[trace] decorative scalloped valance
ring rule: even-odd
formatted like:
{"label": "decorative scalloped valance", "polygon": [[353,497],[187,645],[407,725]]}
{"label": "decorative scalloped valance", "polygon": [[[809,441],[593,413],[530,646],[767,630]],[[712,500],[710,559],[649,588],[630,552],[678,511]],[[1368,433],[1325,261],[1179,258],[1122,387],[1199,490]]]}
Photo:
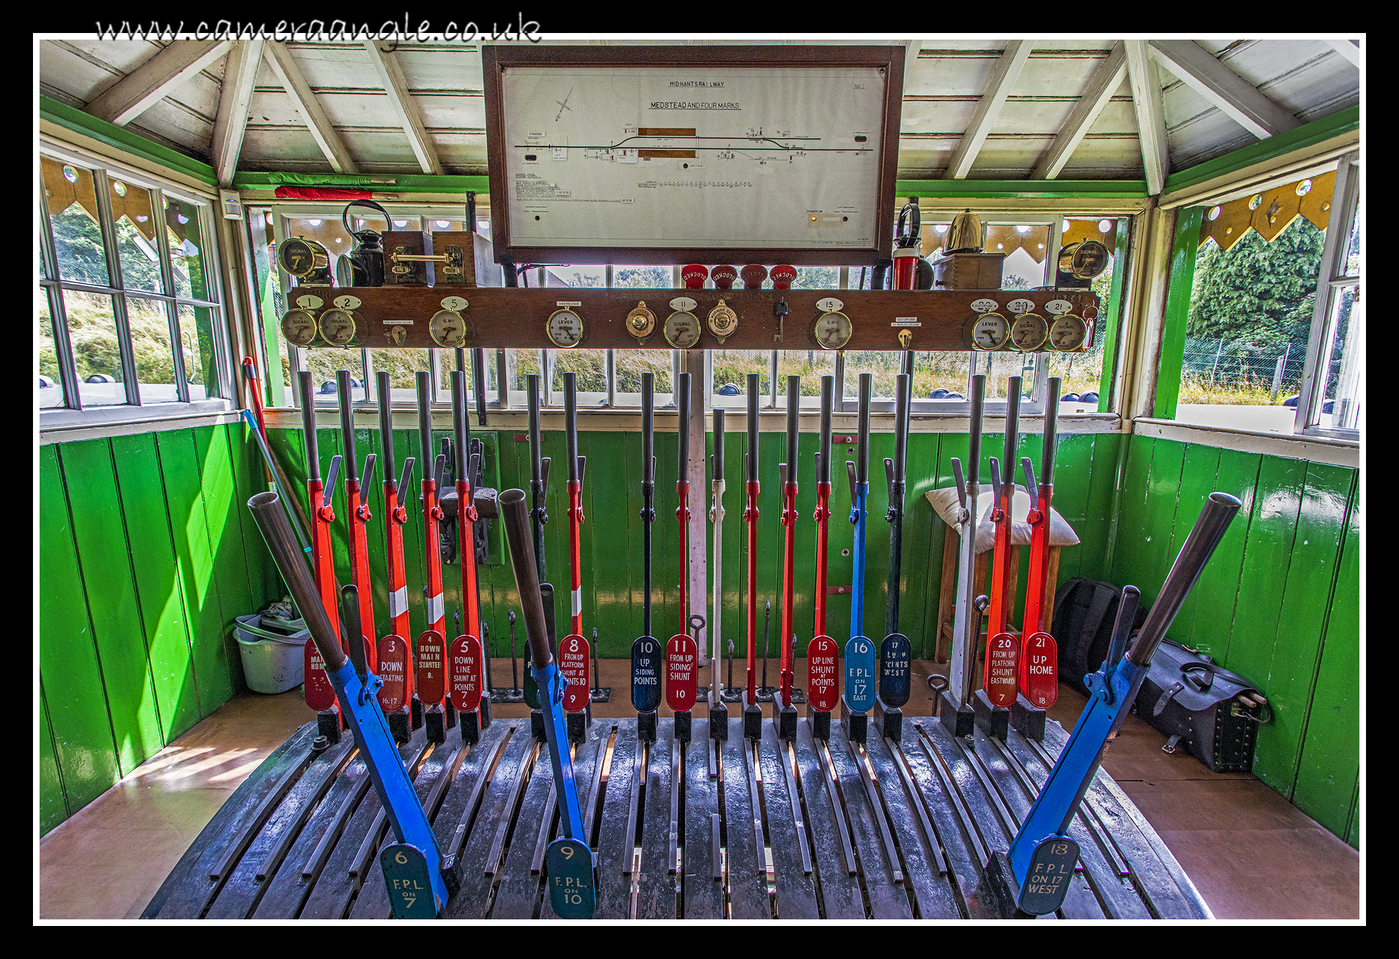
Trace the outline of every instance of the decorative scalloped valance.
{"label": "decorative scalloped valance", "polygon": [[1328,221],[1335,176],[1334,170],[1326,173],[1235,199],[1206,210],[1201,227],[1200,246],[1213,236],[1221,250],[1227,251],[1242,238],[1249,229],[1253,229],[1267,241],[1271,241],[1298,217],[1304,217],[1319,229],[1325,230]]}

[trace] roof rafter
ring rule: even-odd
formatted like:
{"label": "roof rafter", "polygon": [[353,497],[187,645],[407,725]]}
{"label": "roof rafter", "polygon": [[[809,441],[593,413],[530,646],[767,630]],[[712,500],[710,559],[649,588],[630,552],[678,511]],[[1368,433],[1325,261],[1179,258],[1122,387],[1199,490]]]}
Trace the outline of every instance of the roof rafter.
{"label": "roof rafter", "polygon": [[1119,40],[1111,49],[1108,56],[1091,77],[1088,87],[1058,133],[1051,147],[1031,175],[1031,179],[1056,179],[1090,128],[1127,76],[1127,59],[1123,43]]}
{"label": "roof rafter", "polygon": [[1168,147],[1162,99],[1162,89],[1155,60],[1150,55],[1147,40],[1125,40],[1124,46],[1143,162],[1144,177],[1149,195],[1156,196],[1162,192],[1168,164]]}
{"label": "roof rafter", "polygon": [[1300,127],[1300,121],[1285,108],[1269,98],[1249,82],[1235,73],[1195,40],[1150,40],[1153,56],[1184,82],[1216,107],[1260,139]]}
{"label": "roof rafter", "polygon": [[379,76],[384,85],[386,93],[423,172],[441,175],[445,172],[424,127],[420,112],[408,88],[407,81],[394,55],[380,49],[373,38],[365,38],[364,45]]}
{"label": "roof rafter", "polygon": [[244,138],[255,81],[264,56],[265,38],[257,37],[250,40],[235,42],[229,54],[214,127],[211,154],[219,185],[229,187],[236,172]]}
{"label": "roof rafter", "polygon": [[91,101],[84,109],[91,115],[119,126],[125,126],[192,77],[222,57],[232,45],[232,40],[209,39],[205,40],[175,40]]}
{"label": "roof rafter", "polygon": [[360,172],[333,127],[285,43],[273,40],[266,44],[266,58],[288,94],[307,122],[310,132],[335,172],[352,174]]}
{"label": "roof rafter", "polygon": [[1360,67],[1360,48],[1357,40],[1349,39],[1329,39],[1328,41],[1332,48],[1354,66]]}
{"label": "roof rafter", "polygon": [[945,179],[961,179],[967,176],[985,140],[996,120],[1011,88],[1018,79],[1032,48],[1031,41],[1021,39],[1009,41],[992,74],[988,88],[982,96],[968,126],[950,161]]}

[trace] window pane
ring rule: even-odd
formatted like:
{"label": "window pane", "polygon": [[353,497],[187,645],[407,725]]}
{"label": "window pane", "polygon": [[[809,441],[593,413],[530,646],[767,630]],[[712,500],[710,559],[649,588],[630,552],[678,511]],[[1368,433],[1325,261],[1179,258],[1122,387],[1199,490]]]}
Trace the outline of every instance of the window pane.
{"label": "window pane", "polygon": [[820,350],[801,351],[778,351],[777,407],[785,409],[787,405],[787,378],[793,374],[801,377],[800,389],[801,407],[820,410],[821,376],[835,374],[835,352]]}
{"label": "window pane", "polygon": [[911,396],[913,400],[932,400],[954,402],[965,402],[966,398],[970,357],[966,352],[922,352],[914,351]]}
{"label": "window pane", "polygon": [[196,400],[221,396],[214,341],[214,327],[218,314],[214,308],[181,304],[176,308],[185,375],[189,385],[189,399]]}
{"label": "window pane", "polygon": [[[372,366],[375,372],[375,379],[371,386],[371,395],[377,405],[378,399],[377,373],[388,372],[391,397],[391,402],[415,406],[417,402],[417,372],[430,370],[431,349],[377,349],[371,351]],[[450,371],[455,368],[454,350],[442,350],[440,360],[440,381],[437,385],[437,395],[444,401],[450,401]],[[470,388],[470,376],[468,371],[466,387]]]}
{"label": "window pane", "polygon": [[[614,266],[613,271],[612,287],[631,289],[666,289],[674,287],[672,266],[644,265],[642,266]],[[658,315],[658,323],[663,318]]]}
{"label": "window pane", "polygon": [[672,355],[669,350],[653,349],[640,349],[618,350],[614,352],[615,399],[617,406],[640,407],[641,380],[643,372],[653,372],[653,395],[659,397],[668,396],[673,392],[672,375]]}
{"label": "window pane", "polygon": [[142,404],[179,401],[166,301],[131,296],[126,299],[127,315]]}
{"label": "window pane", "polygon": [[791,289],[839,289],[839,267],[802,266],[797,268],[797,277],[791,282]]}
{"label": "window pane", "polygon": [[997,223],[988,225],[985,230],[984,250],[988,253],[1001,253],[1006,255],[1002,271],[1002,289],[1014,289],[1025,290],[1046,285],[1047,248],[1050,241],[1050,224]]}
{"label": "window pane", "polygon": [[1326,362],[1319,375],[1325,384],[1324,398],[1318,421],[1320,426],[1342,429],[1359,429],[1364,388],[1363,336],[1364,332],[1363,309],[1356,297],[1357,287],[1347,287],[1336,296],[1330,326],[1332,332]]}
{"label": "window pane", "polygon": [[845,355],[843,393],[846,399],[858,401],[859,393],[859,375],[866,372],[871,374],[871,397],[877,399],[893,399],[895,395],[896,378],[901,370],[903,353],[898,351],[847,351]]}
{"label": "window pane", "polygon": [[109,178],[109,200],[112,207],[118,241],[118,252],[124,289],[163,293],[155,220],[153,215],[150,191],[115,178]]}
{"label": "window pane", "polygon": [[[1352,233],[1349,241],[1343,268],[1345,276],[1359,276],[1361,249],[1361,235],[1363,228],[1363,197],[1357,199],[1356,211]],[[1354,174],[1358,175],[1358,168]]]}
{"label": "window pane", "polygon": [[56,350],[53,323],[49,306],[47,291],[41,289],[39,295],[38,339],[39,351],[39,408],[60,408],[66,405],[63,394],[61,373]]}
{"label": "window pane", "polygon": [[106,255],[99,224],[93,174],[87,170],[41,157],[41,163],[58,268],[61,276],[66,281],[88,283],[105,286],[110,284]]}
{"label": "window pane", "polygon": [[1180,388],[1178,419],[1214,425],[1290,433],[1295,421],[1294,404],[1284,405],[1298,393],[1303,372],[1324,243],[1324,233],[1300,215],[1269,242],[1251,228],[1226,251],[1209,238],[1198,252],[1188,318]]}
{"label": "window pane", "polygon": [[[505,350],[506,366],[506,385],[509,406],[513,409],[525,410],[528,408],[527,381],[526,377],[530,374],[542,374],[542,351],[537,349],[512,349]],[[539,391],[540,403],[544,402],[542,383]],[[494,376],[491,384],[495,385]]]}
{"label": "window pane", "polygon": [[123,379],[120,348],[111,295],[70,291],[64,291],[64,308],[67,319],[81,399],[84,406],[126,404],[125,391],[121,384]]}
{"label": "window pane", "polygon": [[712,407],[746,409],[747,376],[751,373],[759,374],[760,407],[766,406],[769,389],[772,351],[762,350],[731,350],[717,349],[712,351],[713,388]]}
{"label": "window pane", "polygon": [[199,208],[193,204],[169,197],[164,197],[171,265],[176,295],[181,297],[203,300],[212,298],[207,280],[199,217]]}
{"label": "window pane", "polygon": [[563,407],[565,400],[564,374],[571,371],[575,374],[575,395],[578,410],[606,406],[607,395],[606,349],[570,349],[550,351],[551,380],[550,385],[552,405]]}
{"label": "window pane", "polygon": [[364,373],[361,349],[318,348],[303,351],[307,371],[311,371],[312,385],[316,405],[338,406],[337,373],[342,370],[350,370],[353,401],[358,402],[363,396]]}

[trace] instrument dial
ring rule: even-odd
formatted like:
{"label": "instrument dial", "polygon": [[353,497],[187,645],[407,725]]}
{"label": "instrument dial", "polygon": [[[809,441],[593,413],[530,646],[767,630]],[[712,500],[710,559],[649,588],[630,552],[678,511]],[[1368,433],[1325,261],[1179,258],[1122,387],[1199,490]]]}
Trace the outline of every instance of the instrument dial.
{"label": "instrument dial", "polygon": [[972,329],[972,344],[975,349],[986,351],[997,350],[1006,345],[1010,334],[1010,323],[1000,312],[989,312],[981,315],[976,319]]}
{"label": "instrument dial", "polygon": [[853,326],[848,316],[839,310],[825,312],[817,319],[812,332],[819,346],[827,350],[843,350],[853,335]]}
{"label": "instrument dial", "polygon": [[463,316],[456,310],[444,309],[435,313],[429,321],[429,331],[434,341],[443,348],[456,348],[465,346],[467,338],[467,324]]}
{"label": "instrument dial", "polygon": [[320,330],[322,338],[331,346],[346,346],[354,339],[356,332],[356,322],[353,313],[347,310],[333,308],[322,312],[320,319]]}
{"label": "instrument dial", "polygon": [[678,311],[671,314],[664,323],[663,334],[672,347],[678,349],[690,349],[698,342],[701,332],[699,319],[693,313],[686,311]]}
{"label": "instrument dial", "polygon": [[1036,351],[1043,346],[1048,335],[1048,323],[1043,317],[1033,312],[1025,312],[1015,318],[1011,325],[1010,338],[1012,345],[1018,350],[1027,352]]}
{"label": "instrument dial", "polygon": [[281,326],[284,337],[290,343],[299,347],[309,346],[317,334],[318,330],[314,315],[310,311],[303,309],[292,309],[285,313],[281,322]]}
{"label": "instrument dial", "polygon": [[584,325],[581,316],[571,309],[563,308],[552,313],[546,323],[546,333],[553,344],[564,349],[576,347],[583,337]]}
{"label": "instrument dial", "polygon": [[329,256],[324,246],[313,240],[309,240],[302,237],[296,237],[283,241],[277,253],[278,262],[288,274],[301,278],[309,276],[316,271],[326,269],[329,264]]}
{"label": "instrument dial", "polygon": [[1080,317],[1069,312],[1056,318],[1050,326],[1049,341],[1053,349],[1063,352],[1082,350],[1087,342],[1088,324]]}

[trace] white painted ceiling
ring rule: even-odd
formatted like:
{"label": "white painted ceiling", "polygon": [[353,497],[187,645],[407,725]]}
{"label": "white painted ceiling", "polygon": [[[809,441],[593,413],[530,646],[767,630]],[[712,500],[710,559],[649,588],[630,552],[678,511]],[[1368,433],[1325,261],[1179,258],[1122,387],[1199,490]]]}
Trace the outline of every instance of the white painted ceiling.
{"label": "white painted ceiling", "polygon": [[[905,44],[907,49],[897,177],[987,180],[1143,180],[1156,193],[1162,177],[1360,103],[1359,40],[1290,38],[1166,40],[987,39],[875,40],[863,37],[842,42]],[[487,170],[480,47],[460,43],[401,41],[391,53],[359,41],[321,42],[154,40],[53,37],[38,41],[38,92],[213,165],[224,183],[236,172],[335,172],[377,175],[427,173],[484,175]]]}

